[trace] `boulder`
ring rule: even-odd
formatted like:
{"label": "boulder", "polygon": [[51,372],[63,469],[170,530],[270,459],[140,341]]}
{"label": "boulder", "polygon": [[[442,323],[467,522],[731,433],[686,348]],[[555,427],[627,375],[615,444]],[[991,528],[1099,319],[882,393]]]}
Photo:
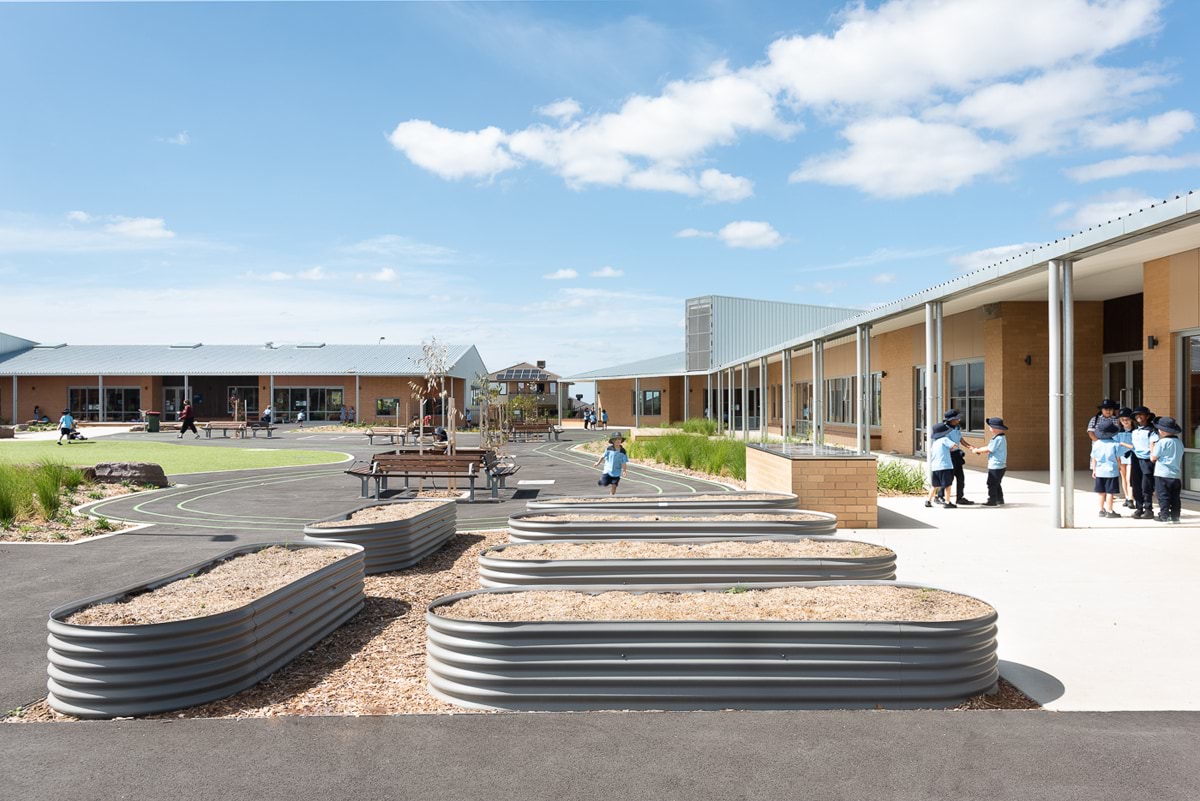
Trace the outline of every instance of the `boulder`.
{"label": "boulder", "polygon": [[15,437],[15,431],[14,427],[10,426],[0,426],[0,439],[7,439]]}
{"label": "boulder", "polygon": [[147,484],[159,487],[166,487],[169,483],[161,465],[150,463],[124,462],[97,463],[94,469],[96,481],[102,483],[120,483],[126,481],[138,484]]}

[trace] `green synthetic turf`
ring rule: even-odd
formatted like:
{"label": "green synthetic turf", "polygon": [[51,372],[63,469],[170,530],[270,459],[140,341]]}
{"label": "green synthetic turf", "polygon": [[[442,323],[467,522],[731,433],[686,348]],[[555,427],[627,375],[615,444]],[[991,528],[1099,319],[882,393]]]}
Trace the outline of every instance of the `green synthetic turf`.
{"label": "green synthetic turf", "polygon": [[91,466],[101,462],[146,462],[160,464],[167,474],[210,472],[242,469],[334,463],[345,459],[345,454],[321,451],[280,449],[276,450],[253,450],[229,447],[186,446],[168,443],[115,441],[98,439],[57,446],[54,441],[14,442],[0,442],[0,463],[31,464],[46,460],[81,466]]}

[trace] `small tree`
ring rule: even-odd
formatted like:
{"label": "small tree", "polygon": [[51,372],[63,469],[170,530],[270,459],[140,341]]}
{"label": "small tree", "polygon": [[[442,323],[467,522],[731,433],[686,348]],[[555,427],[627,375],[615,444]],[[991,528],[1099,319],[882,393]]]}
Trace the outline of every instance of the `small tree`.
{"label": "small tree", "polygon": [[420,396],[420,410],[419,449],[423,454],[424,420],[424,404],[431,394],[442,401],[443,417],[449,436],[448,453],[453,452],[455,445],[454,408],[448,409],[446,383],[449,366],[448,348],[435,337],[428,342],[422,341],[422,355],[416,362],[424,368],[424,380],[410,382],[410,386]]}
{"label": "small tree", "polygon": [[530,395],[522,394],[512,395],[510,402],[510,407],[513,412],[518,414],[523,422],[529,422],[536,419],[538,407],[536,396]]}

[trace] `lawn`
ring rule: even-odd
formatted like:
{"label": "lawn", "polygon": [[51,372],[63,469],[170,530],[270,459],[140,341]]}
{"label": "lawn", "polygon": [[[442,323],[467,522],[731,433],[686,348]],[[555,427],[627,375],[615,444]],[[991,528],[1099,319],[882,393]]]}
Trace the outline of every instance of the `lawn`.
{"label": "lawn", "polygon": [[43,460],[58,461],[77,466],[91,466],[101,462],[146,462],[160,464],[168,475],[256,468],[335,463],[346,459],[342,453],[305,450],[253,450],[225,447],[186,446],[167,443],[111,441],[99,439],[57,447],[54,441],[6,442],[0,444],[0,463],[17,464],[32,464]]}

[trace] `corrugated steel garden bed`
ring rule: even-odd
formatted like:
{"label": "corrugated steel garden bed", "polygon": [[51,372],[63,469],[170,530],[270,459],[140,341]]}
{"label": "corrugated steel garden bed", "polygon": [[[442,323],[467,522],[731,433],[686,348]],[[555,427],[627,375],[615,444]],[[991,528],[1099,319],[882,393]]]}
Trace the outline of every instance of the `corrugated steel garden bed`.
{"label": "corrugated steel garden bed", "polygon": [[531,511],[582,510],[595,510],[599,507],[605,508],[612,507],[623,510],[650,509],[687,509],[703,511],[745,511],[771,509],[793,509],[798,507],[799,501],[795,494],[748,491],[734,491],[719,493],[664,494],[649,496],[600,496],[589,499],[564,498],[527,501],[527,509]]}
{"label": "corrugated steel garden bed", "polygon": [[[787,509],[754,510],[755,520],[729,520],[730,511],[685,511],[688,518],[702,518],[679,521],[657,518],[663,513],[647,511],[634,513],[640,519],[615,521],[602,519],[609,509],[595,509],[594,520],[555,519],[552,512],[542,511],[520,513],[509,517],[508,525],[511,542],[542,542],[563,539],[579,540],[708,538],[715,537],[724,539],[769,536],[834,535],[837,528],[837,518],[833,514],[803,510]],[[584,514],[585,510],[571,509],[568,513],[573,517]]]}
{"label": "corrugated steel garden bed", "polygon": [[[329,527],[305,526],[305,542],[341,542],[359,545],[365,549],[366,574],[374,574],[404,569],[413,566],[439,549],[454,535],[456,527],[457,504],[452,501],[438,503],[437,508],[406,519],[367,524],[348,524]],[[357,512],[370,509],[406,504],[431,502],[427,500],[416,499],[362,504],[349,511],[317,522],[328,523],[347,521]]]}

